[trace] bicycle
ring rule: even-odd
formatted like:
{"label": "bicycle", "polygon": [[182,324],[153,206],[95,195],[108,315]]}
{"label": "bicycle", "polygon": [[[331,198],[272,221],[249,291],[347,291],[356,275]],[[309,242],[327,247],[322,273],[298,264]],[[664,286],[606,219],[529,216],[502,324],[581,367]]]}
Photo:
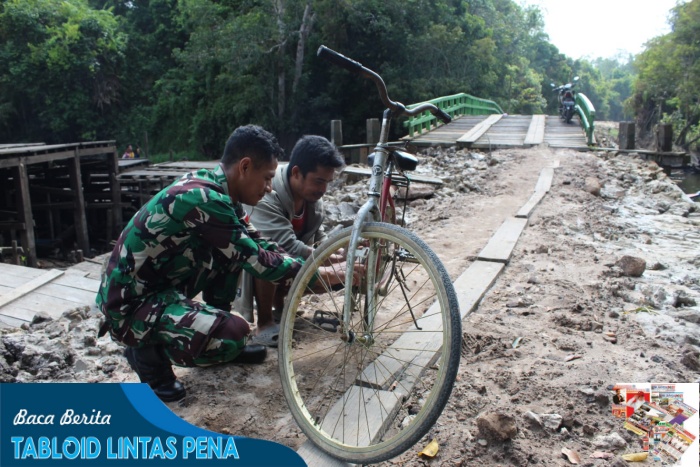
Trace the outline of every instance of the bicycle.
{"label": "bicycle", "polygon": [[[279,362],[283,391],[293,417],[309,440],[329,455],[348,462],[365,464],[383,461],[401,454],[419,441],[433,425],[446,405],[459,367],[461,340],[461,321],[457,297],[445,268],[429,247],[412,232],[396,224],[395,201],[390,191],[393,184],[409,185],[410,177],[405,173],[416,169],[418,160],[412,155],[394,148],[388,141],[391,120],[404,115],[410,116],[429,111],[446,123],[450,121],[449,115],[431,103],[423,103],[411,109],[390,99],[382,77],[357,62],[321,45],[318,56],[374,82],[385,106],[379,141],[369,159],[372,168],[367,201],[359,211],[353,226],[341,230],[322,243],[307,260],[292,284],[281,320],[279,340]],[[319,267],[334,264],[339,269],[346,265],[345,278],[353,278],[353,269],[359,265],[366,274],[361,283],[338,289],[319,280],[316,273]],[[337,263],[338,257],[345,258],[345,263]]]}

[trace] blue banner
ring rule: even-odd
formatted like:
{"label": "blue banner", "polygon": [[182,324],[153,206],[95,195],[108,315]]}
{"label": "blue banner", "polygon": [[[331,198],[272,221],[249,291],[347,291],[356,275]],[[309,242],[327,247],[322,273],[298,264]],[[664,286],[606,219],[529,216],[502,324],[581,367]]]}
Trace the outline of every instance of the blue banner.
{"label": "blue banner", "polygon": [[146,384],[31,383],[27,384],[0,384],[0,466],[40,465],[45,466],[112,466],[187,465],[270,466],[302,466],[306,465],[299,455],[288,447],[270,441],[219,434],[192,425],[181,419],[159,400]]}

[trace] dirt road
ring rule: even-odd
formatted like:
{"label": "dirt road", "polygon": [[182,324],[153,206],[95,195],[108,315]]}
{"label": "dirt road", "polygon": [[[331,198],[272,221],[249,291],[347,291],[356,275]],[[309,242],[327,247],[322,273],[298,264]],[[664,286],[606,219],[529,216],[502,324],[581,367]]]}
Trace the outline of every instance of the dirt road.
{"label": "dirt road", "polygon": [[[445,412],[421,444],[385,465],[571,465],[561,452],[564,447],[578,451],[587,466],[620,465],[619,454],[638,451],[637,436],[623,430],[619,419],[612,418],[608,385],[620,382],[691,382],[700,379],[700,308],[698,235],[700,220],[694,207],[657,166],[631,156],[609,156],[540,147],[526,150],[502,150],[489,154],[432,150],[422,157],[423,170],[448,182],[429,199],[413,201],[409,212],[410,226],[439,254],[453,279],[462,274],[506,217],[513,216],[531,195],[543,167],[556,167],[551,191],[535,209],[509,263],[477,309],[463,323],[463,355],[459,376]],[[227,365],[208,369],[175,369],[189,391],[186,399],[168,406],[188,422],[218,432],[268,439],[296,448],[306,441],[289,414],[279,383],[276,350],[272,350],[267,362],[258,366]],[[104,338],[94,342],[85,337],[96,331],[100,319],[79,313],[72,316],[70,332],[47,335],[57,324],[37,324],[28,330],[2,334],[0,370],[4,381],[136,381],[117,345]],[[477,418],[499,413],[511,417],[516,430],[502,440],[479,430]],[[49,368],[38,359],[25,359],[21,353],[35,345],[49,350],[54,344],[72,357]],[[626,254],[646,261],[646,269],[640,277],[628,276],[616,263]],[[553,429],[534,425],[525,413],[560,415],[560,423]],[[430,461],[416,455],[433,438],[441,445],[437,459]],[[607,445],[600,439],[616,432],[623,441]],[[613,453],[613,459],[590,459],[595,450]]]}

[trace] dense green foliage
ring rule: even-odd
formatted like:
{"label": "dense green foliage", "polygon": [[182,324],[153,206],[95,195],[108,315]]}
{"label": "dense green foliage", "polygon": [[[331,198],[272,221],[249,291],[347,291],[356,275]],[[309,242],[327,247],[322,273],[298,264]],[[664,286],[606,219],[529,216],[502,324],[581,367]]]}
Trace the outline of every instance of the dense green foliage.
{"label": "dense green foliage", "polygon": [[[49,143],[115,139],[120,147],[136,143],[154,153],[184,152],[217,158],[229,133],[238,125],[255,122],[274,132],[287,148],[303,133],[329,134],[330,119],[343,119],[346,143],[362,142],[365,118],[379,117],[383,109],[371,84],[317,59],[315,52],[322,43],[382,73],[392,97],[407,104],[461,92],[494,100],[508,113],[556,113],[556,102],[549,83],[562,84],[578,74],[582,79],[580,88],[596,106],[598,119],[623,119],[622,101],[631,94],[634,70],[623,60],[573,60],[561,54],[544,33],[542,15],[536,7],[523,7],[511,0],[5,0],[0,6],[0,143],[43,141]],[[690,87],[691,81],[671,90],[667,79],[662,92],[660,84],[637,85],[638,102],[656,109],[659,96],[685,116],[694,103],[674,93]],[[680,42],[697,25],[678,8],[674,32]],[[651,54],[640,58],[642,76],[653,74],[650,66]],[[688,53],[678,49],[677,61],[688,60]]]}
{"label": "dense green foliage", "polygon": [[0,11],[0,133],[3,142],[29,141],[61,142],[93,139],[108,135],[113,129],[118,116],[116,109],[123,94],[121,77],[127,41],[126,35],[120,30],[117,19],[109,11],[91,9],[85,0],[73,0],[69,2],[37,0],[5,0]]}
{"label": "dense green foliage", "polygon": [[687,148],[700,140],[700,0],[693,0],[677,6],[672,10],[670,22],[671,26],[671,33],[655,39],[648,45],[647,49],[636,58],[635,62],[639,75],[634,87],[633,95],[627,103],[637,117],[638,126],[645,130],[649,130],[660,121],[673,124],[676,137],[675,143],[682,147]]}

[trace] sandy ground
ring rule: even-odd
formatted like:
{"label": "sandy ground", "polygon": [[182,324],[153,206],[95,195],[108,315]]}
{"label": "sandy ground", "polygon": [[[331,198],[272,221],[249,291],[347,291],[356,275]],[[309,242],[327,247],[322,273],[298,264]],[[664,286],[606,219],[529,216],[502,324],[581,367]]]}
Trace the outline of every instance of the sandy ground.
{"label": "sandy ground", "polygon": [[[695,382],[700,378],[700,282],[699,217],[695,207],[656,165],[632,156],[542,148],[501,150],[489,154],[432,150],[422,156],[422,172],[445,178],[447,183],[430,198],[413,201],[408,213],[409,224],[438,254],[455,280],[471,263],[506,217],[512,217],[531,195],[543,167],[556,167],[551,191],[535,209],[509,263],[476,310],[463,323],[463,354],[458,379],[443,415],[420,444],[385,465],[571,465],[561,453],[562,447],[578,451],[585,466],[625,465],[619,455],[639,451],[637,436],[623,429],[620,420],[612,417],[608,386],[619,382]],[[257,366],[228,365],[204,369],[175,369],[189,391],[183,400],[167,406],[188,422],[214,431],[267,439],[297,448],[306,440],[289,414],[280,386],[276,349],[271,349],[267,362]],[[136,382],[118,346],[106,338],[95,340],[100,317],[80,309],[60,320],[37,322],[27,330],[3,331],[0,347],[0,377],[2,381],[61,381]],[[517,428],[503,440],[478,427],[477,419],[494,414],[506,414]],[[645,260],[646,268],[640,277],[629,276],[617,263],[625,254]],[[527,412],[560,415],[554,428],[541,427],[525,416]],[[416,455],[433,438],[441,445],[437,458],[430,460]],[[613,459],[589,458],[595,450],[614,453]],[[609,441],[614,432],[624,441]]]}

